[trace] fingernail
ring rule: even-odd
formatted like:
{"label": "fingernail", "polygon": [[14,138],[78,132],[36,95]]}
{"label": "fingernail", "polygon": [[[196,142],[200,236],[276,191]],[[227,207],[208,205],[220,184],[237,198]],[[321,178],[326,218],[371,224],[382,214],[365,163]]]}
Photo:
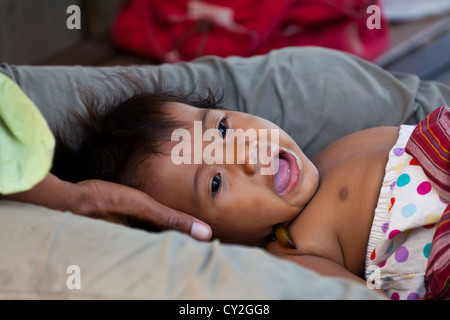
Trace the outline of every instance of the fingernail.
{"label": "fingernail", "polygon": [[203,240],[208,240],[210,235],[210,229],[204,225],[200,223],[196,222],[195,221],[192,225],[190,235],[195,238],[195,239],[205,241]]}

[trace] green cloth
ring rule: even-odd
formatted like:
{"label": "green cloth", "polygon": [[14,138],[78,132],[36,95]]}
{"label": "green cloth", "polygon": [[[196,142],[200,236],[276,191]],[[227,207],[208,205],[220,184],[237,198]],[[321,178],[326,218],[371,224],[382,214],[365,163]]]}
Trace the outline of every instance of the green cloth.
{"label": "green cloth", "polygon": [[54,137],[45,119],[35,105],[25,94],[16,83],[6,76],[0,73],[0,193],[5,195],[31,189],[35,185],[43,179],[50,170],[52,163],[55,141]]}

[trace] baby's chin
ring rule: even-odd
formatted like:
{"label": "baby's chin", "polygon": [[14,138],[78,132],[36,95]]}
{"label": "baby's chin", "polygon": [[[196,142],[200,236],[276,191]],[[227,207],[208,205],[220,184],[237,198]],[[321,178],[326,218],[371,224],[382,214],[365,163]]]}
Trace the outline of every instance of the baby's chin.
{"label": "baby's chin", "polygon": [[293,205],[297,210],[297,212],[292,220],[296,218],[303,210],[307,206],[314,196],[318,189],[319,185],[319,177],[318,172],[315,166],[311,163],[310,165],[304,166],[303,176],[301,182],[301,184],[296,192],[298,197],[294,201]]}
{"label": "baby's chin", "polygon": [[[316,193],[318,189],[319,185],[319,175],[317,170],[314,165],[312,171],[307,178],[305,176],[305,186],[304,190],[305,196],[304,202],[302,205],[302,210],[305,208],[312,199]],[[302,192],[302,190],[299,191]]]}

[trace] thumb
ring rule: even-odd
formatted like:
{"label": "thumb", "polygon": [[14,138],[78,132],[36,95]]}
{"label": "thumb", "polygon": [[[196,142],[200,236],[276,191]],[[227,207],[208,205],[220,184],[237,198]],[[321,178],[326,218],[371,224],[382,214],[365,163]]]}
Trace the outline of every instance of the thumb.
{"label": "thumb", "polygon": [[[146,194],[145,201],[146,206],[143,203],[142,206],[147,208],[144,215],[140,215],[140,220],[147,221],[159,228],[163,230],[176,230],[190,235],[197,240],[208,241],[212,238],[212,230],[210,226],[204,222],[188,214],[168,207],[153,199],[153,198]],[[149,207],[152,210],[148,211]]]}
{"label": "thumb", "polygon": [[[185,213],[168,207],[162,204],[146,193],[142,191],[126,186],[114,183],[97,180],[90,180],[78,184],[88,188],[87,190],[90,197],[100,202],[104,219],[113,217],[124,219],[133,223],[148,223],[162,230],[170,229],[189,234],[194,238],[198,240],[207,241],[211,239],[212,235],[212,231],[209,225],[190,215]],[[96,201],[91,201],[96,205]]]}
{"label": "thumb", "polygon": [[165,226],[162,228],[176,230],[185,233],[190,234],[194,238],[201,241],[207,241],[211,239],[212,235],[212,231],[209,225],[185,213],[167,208],[169,209],[162,221],[163,223],[165,219]]}

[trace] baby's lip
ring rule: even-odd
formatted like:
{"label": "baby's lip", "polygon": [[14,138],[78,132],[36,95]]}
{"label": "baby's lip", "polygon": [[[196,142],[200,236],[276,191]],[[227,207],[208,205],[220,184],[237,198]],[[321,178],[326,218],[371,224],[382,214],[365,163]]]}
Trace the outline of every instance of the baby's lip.
{"label": "baby's lip", "polygon": [[295,190],[300,180],[300,171],[299,160],[297,156],[292,152],[286,149],[280,148],[274,155],[271,159],[274,168],[273,175],[273,184],[277,193],[280,194],[288,194]]}

